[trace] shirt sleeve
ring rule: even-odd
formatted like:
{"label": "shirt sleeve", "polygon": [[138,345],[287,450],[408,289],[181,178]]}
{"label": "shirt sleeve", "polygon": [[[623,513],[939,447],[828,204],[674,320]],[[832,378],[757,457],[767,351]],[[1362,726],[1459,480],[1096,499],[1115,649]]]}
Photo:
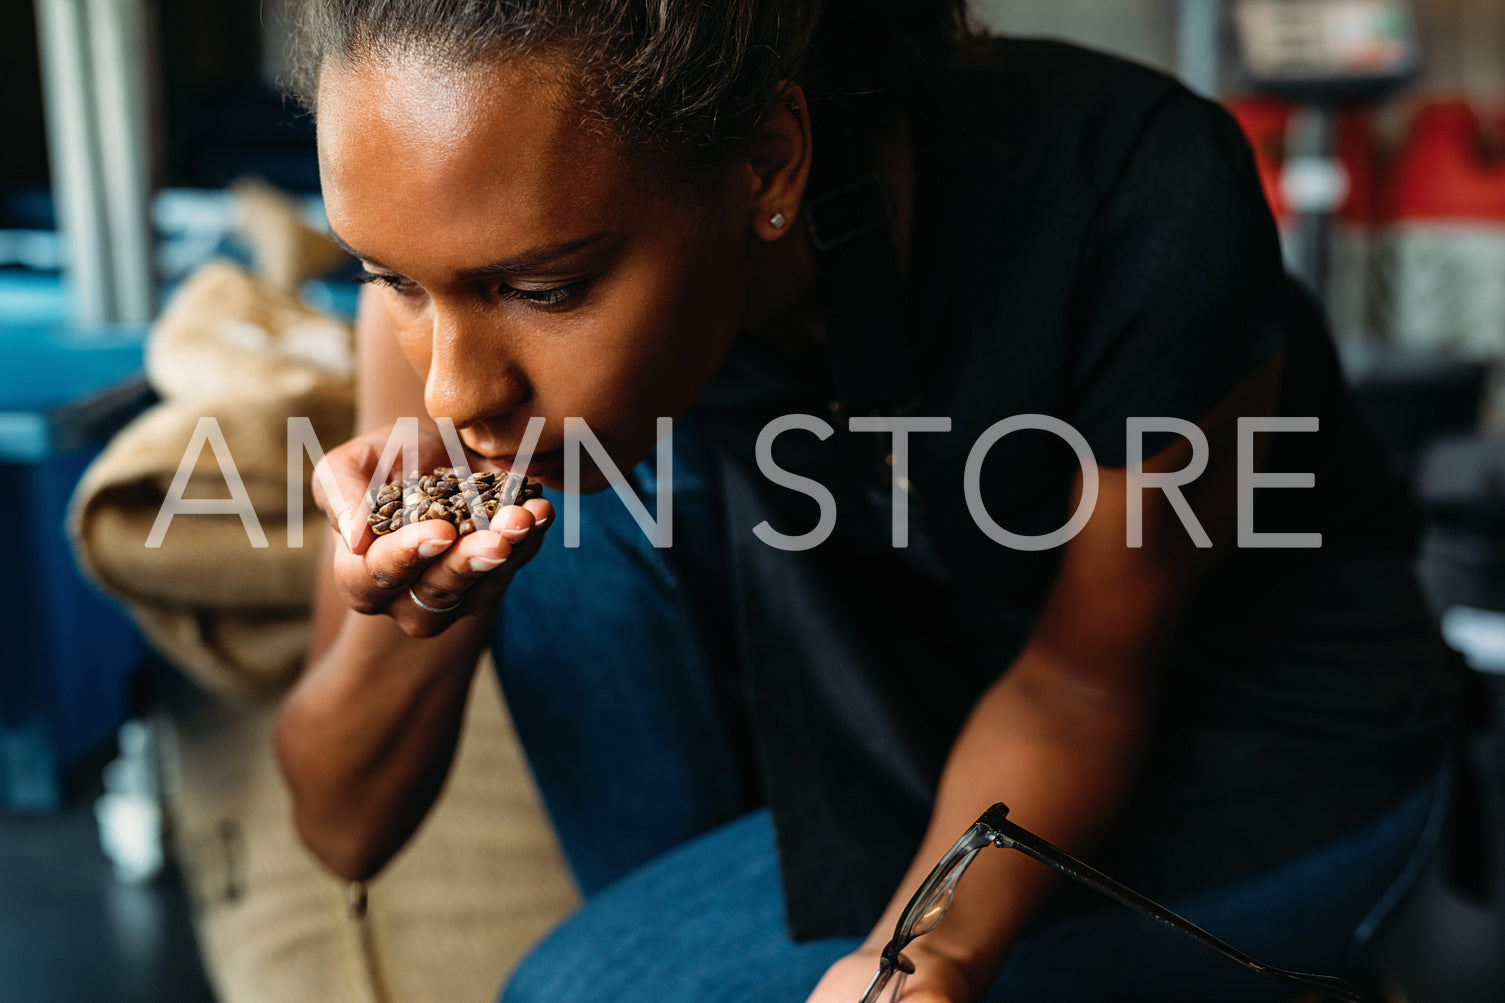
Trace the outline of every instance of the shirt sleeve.
{"label": "shirt sleeve", "polygon": [[[1285,329],[1281,316],[1289,295],[1276,229],[1262,194],[1249,147],[1234,121],[1222,108],[1179,87],[1168,92],[1148,118],[1090,229],[1073,299],[1073,353],[1070,369],[1070,421],[1089,443],[1100,466],[1121,467],[1126,463],[1126,420],[1132,416],[1165,416],[1197,421],[1242,380],[1284,347]],[[1174,438],[1146,436],[1145,456],[1154,455]]]}

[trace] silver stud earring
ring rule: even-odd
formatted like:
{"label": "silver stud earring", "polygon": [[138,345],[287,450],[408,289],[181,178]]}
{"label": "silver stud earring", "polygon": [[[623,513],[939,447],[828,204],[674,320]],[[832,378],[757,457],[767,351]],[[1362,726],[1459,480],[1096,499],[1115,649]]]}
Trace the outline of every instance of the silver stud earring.
{"label": "silver stud earring", "polygon": [[783,229],[787,223],[787,219],[782,212],[775,212],[769,219],[769,223],[774,229],[779,230]]}

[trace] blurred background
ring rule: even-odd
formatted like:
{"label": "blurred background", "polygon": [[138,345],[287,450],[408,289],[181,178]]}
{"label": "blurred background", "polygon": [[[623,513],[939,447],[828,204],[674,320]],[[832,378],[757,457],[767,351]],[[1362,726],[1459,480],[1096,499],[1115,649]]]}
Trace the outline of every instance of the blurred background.
{"label": "blurred background", "polygon": [[[184,585],[195,601],[133,581],[100,540],[135,531],[130,500],[149,485],[159,498],[176,465],[142,461],[143,414],[160,425],[206,380],[226,400],[264,364],[295,394],[348,394],[348,337],[324,318],[349,319],[356,303],[351,263],[324,243],[312,121],[280,94],[290,0],[6,0],[0,64],[7,114],[0,178],[0,462],[30,533],[11,536],[20,567],[0,583],[5,639],[0,670],[0,997],[7,1001],[280,999],[296,984],[302,997],[359,1000],[465,998],[467,993],[373,967],[371,928],[345,923],[342,894],[304,862],[277,869],[298,852],[256,832],[287,823],[273,773],[206,769],[235,759],[233,736],[265,760],[270,703],[296,660],[299,632],[203,595],[221,568],[190,567]],[[1505,0],[973,0],[975,19],[997,32],[1064,37],[1163,68],[1229,108],[1248,135],[1291,267],[1324,302],[1360,405],[1413,494],[1421,520],[1416,563],[1447,637],[1478,674],[1477,727],[1467,736],[1471,777],[1435,859],[1375,946],[1371,962],[1393,998],[1454,1003],[1505,997],[1505,497]],[[407,953],[429,966],[476,967],[474,986],[496,985],[511,954],[479,963],[418,945]],[[533,905],[539,924],[569,907],[568,894],[551,885]],[[204,336],[203,305],[234,300],[244,309]],[[281,941],[269,931],[290,921],[259,889],[305,904]],[[266,567],[292,581],[307,569],[274,545]],[[228,430],[247,410],[217,412]]]}

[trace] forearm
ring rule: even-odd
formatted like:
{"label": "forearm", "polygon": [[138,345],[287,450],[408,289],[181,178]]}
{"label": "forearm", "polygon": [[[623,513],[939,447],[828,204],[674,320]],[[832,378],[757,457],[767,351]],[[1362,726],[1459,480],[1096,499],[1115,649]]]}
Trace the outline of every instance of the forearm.
{"label": "forearm", "polygon": [[[1027,648],[1005,677],[984,694],[964,725],[945,765],[927,833],[904,882],[868,941],[870,949],[886,943],[911,894],[939,859],[990,804],[1003,800],[1019,823],[1065,849],[1081,853],[1116,813],[1134,776],[1148,723],[1145,698],[1085,686],[1047,668],[1044,654]],[[994,850],[977,855],[942,924],[922,941],[927,950],[951,957],[963,967],[978,999],[1002,965],[1017,933],[1042,901],[1053,875],[1048,869],[1021,854]]]}
{"label": "forearm", "polygon": [[438,796],[455,752],[477,659],[490,637],[493,615],[482,611],[462,617],[440,636],[420,639],[407,635],[391,618],[346,612],[330,645],[310,662],[302,679],[284,700],[277,720],[276,751],[293,796],[295,823],[304,842],[331,870],[351,880],[372,876],[406,843]]}

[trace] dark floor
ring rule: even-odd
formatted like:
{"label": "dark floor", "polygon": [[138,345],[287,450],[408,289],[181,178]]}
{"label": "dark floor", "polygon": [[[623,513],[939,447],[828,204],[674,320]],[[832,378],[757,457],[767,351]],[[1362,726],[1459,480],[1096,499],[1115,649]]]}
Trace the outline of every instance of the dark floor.
{"label": "dark floor", "polygon": [[213,996],[197,957],[183,885],[170,878],[147,887],[128,887],[117,882],[101,852],[90,802],[86,798],[55,815],[0,814],[0,999],[7,1003],[213,1003]]}

